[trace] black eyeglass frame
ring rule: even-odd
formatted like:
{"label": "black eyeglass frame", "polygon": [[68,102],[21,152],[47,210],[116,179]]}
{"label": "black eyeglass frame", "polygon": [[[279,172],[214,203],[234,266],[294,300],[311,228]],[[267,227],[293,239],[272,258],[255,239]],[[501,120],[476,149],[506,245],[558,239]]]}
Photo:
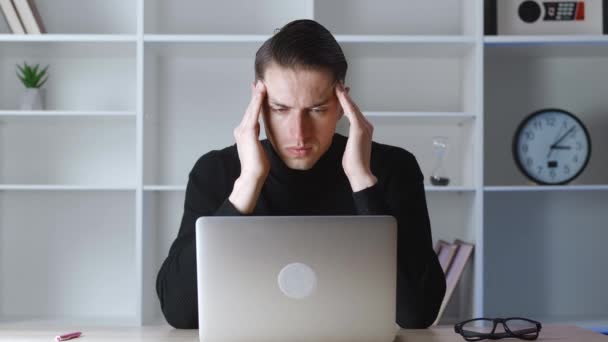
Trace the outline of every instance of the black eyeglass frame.
{"label": "black eyeglass frame", "polygon": [[[486,339],[496,340],[504,338],[513,337],[525,340],[536,340],[538,337],[542,327],[541,323],[527,318],[519,317],[511,317],[507,318],[477,318],[468,320],[455,324],[454,327],[455,332],[463,336],[466,341],[478,341]],[[476,321],[485,321],[492,322],[493,326],[490,333],[480,333],[463,330],[463,326]],[[512,331],[508,326],[508,320],[523,320],[536,326],[533,328]],[[495,332],[499,323],[503,325],[505,331],[498,333]],[[534,333],[534,336],[529,334]]]}

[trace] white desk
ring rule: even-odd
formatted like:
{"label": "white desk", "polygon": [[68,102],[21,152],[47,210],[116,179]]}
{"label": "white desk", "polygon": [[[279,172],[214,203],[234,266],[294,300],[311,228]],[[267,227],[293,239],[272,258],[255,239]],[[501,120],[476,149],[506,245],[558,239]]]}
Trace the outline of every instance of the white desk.
{"label": "white desk", "polygon": [[[46,342],[53,341],[56,335],[80,330],[83,334],[81,338],[70,340],[76,342],[105,342],[109,341],[148,342],[162,341],[175,342],[198,342],[198,330],[176,330],[166,325],[158,326],[134,327],[80,327],[67,325],[43,325],[35,326],[31,324],[23,325],[19,324],[1,323],[0,328],[0,341],[20,342],[25,341],[42,341]],[[608,337],[588,330],[573,326],[547,325],[542,328],[538,341],[608,342]],[[452,326],[442,326],[428,329],[416,330],[401,330],[396,341],[401,342],[415,341],[420,342],[460,342],[465,341],[461,336],[455,333]],[[524,340],[508,339],[507,341],[522,341]]]}

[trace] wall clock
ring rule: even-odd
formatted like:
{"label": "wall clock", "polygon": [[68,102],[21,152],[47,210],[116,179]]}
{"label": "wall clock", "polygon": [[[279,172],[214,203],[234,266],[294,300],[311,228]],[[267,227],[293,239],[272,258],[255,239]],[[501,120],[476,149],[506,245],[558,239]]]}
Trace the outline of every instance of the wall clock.
{"label": "wall clock", "polygon": [[520,171],[528,178],[538,184],[550,185],[565,184],[571,181],[580,175],[587,165],[591,152],[591,140],[587,129],[581,120],[571,113],[561,109],[549,108],[539,110],[529,115],[521,122],[516,131],[513,139],[512,150],[514,159]]}

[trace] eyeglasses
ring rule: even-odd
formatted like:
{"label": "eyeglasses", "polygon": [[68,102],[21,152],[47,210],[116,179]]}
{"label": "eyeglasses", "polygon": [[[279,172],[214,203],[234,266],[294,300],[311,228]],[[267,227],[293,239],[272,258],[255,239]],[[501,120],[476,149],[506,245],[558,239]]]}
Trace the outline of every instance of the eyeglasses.
{"label": "eyeglasses", "polygon": [[[469,320],[459,323],[454,326],[455,332],[463,336],[466,341],[478,341],[486,339],[490,339],[494,340],[504,338],[512,337],[527,340],[536,340],[542,327],[540,322],[525,318],[517,317],[512,317],[508,318],[478,318]],[[496,330],[500,322],[503,329]]]}

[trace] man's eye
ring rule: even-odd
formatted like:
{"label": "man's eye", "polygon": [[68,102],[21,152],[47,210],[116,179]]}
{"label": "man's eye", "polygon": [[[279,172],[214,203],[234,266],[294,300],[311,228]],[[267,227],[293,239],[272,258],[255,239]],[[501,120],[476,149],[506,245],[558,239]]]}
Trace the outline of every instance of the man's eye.
{"label": "man's eye", "polygon": [[273,111],[281,113],[287,112],[287,109],[285,108],[272,108]]}
{"label": "man's eye", "polygon": [[328,109],[324,108],[315,108],[311,109],[311,112],[316,114],[320,114],[325,112]]}

